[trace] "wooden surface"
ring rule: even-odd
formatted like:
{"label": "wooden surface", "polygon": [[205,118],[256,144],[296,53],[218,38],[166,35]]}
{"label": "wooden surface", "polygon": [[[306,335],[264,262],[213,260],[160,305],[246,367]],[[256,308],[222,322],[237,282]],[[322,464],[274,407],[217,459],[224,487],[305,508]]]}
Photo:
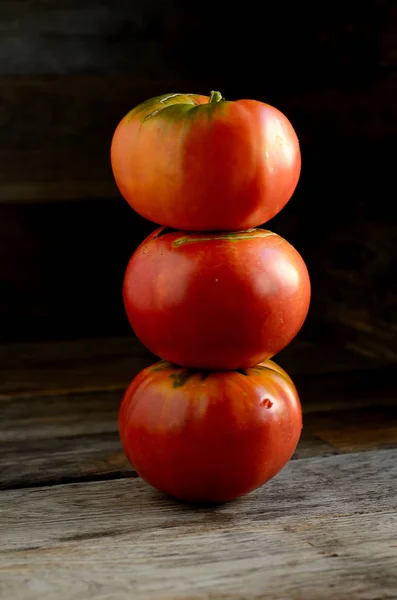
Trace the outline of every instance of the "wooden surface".
{"label": "wooden surface", "polygon": [[341,346],[385,364],[397,360],[396,203],[390,200],[395,186],[395,149],[397,142],[397,68],[396,3],[379,0],[346,3],[339,0],[325,0],[324,10],[313,10],[309,3],[273,3],[266,6],[266,46],[270,54],[264,56],[262,19],[256,19],[256,3],[245,3],[243,11],[227,11],[227,17],[208,0],[193,4],[179,0],[43,0],[19,0],[0,3],[0,341],[128,334],[129,329],[121,303],[121,281],[128,258],[153,227],[133,213],[120,196],[112,176],[109,153],[111,138],[117,123],[132,106],[154,95],[172,91],[194,91],[205,94],[218,88],[228,100],[250,97],[275,105],[287,115],[298,133],[302,153],[302,174],[293,199],[268,226],[293,243],[308,265],[313,285],[311,309],[301,339]]}
{"label": "wooden surface", "polygon": [[396,553],[397,509],[396,496],[397,450],[390,450],[293,461],[267,486],[239,501],[215,508],[203,508],[180,505],[152,490],[139,479],[94,483],[82,483],[31,490],[17,490],[2,493],[0,528],[2,547],[0,558],[1,585],[4,598],[149,598],[284,598],[367,600],[394,598],[397,585]]}
{"label": "wooden surface", "polygon": [[[389,600],[397,598],[397,414],[396,210],[389,191],[395,188],[397,12],[395,3],[380,1],[366,3],[324,2],[324,13],[301,3],[287,8],[279,2],[266,8],[266,50],[263,45],[263,20],[256,18],[256,4],[226,15],[207,0],[196,3],[154,0],[22,0],[0,3],[0,336],[0,350],[0,600],[152,600]],[[233,503],[206,508],[178,503],[148,487],[132,470],[121,451],[117,430],[117,412],[125,386],[140,369],[155,360],[132,336],[20,344],[17,340],[120,335],[130,333],[122,306],[121,285],[125,264],[136,247],[154,227],[131,212],[114,185],[109,162],[110,139],[118,121],[134,104],[159,93],[188,90],[206,93],[219,88],[228,99],[251,97],[274,104],[291,119],[301,143],[303,166],[299,187],[288,205],[268,226],[293,243],[308,265],[314,291],[309,316],[297,339],[276,359],[295,380],[304,408],[304,431],[294,456],[285,469],[263,488]]]}
{"label": "wooden surface", "polygon": [[[192,10],[187,3],[175,1],[141,0],[132,3],[127,0],[19,0],[0,3],[0,94],[2,135],[0,139],[0,202],[42,202],[88,198],[108,198],[117,194],[110,170],[109,151],[110,137],[118,121],[134,104],[160,93],[191,90],[197,93],[208,93],[219,86],[227,98],[248,96],[273,103],[290,116],[304,146],[310,141],[321,147],[320,156],[331,145],[330,157],[346,153],[347,161],[352,164],[351,142],[372,139],[382,153],[385,142],[397,133],[395,67],[395,33],[396,7],[390,2],[361,3],[359,8],[338,1],[326,2],[327,19],[304,4],[288,7],[289,20],[283,19],[285,8],[282,4],[268,5],[266,15],[268,24],[283,21],[283,44],[279,45],[279,33],[276,26],[267,28],[267,47],[278,47],[264,66],[266,77],[258,77],[258,66],[255,58],[263,53],[263,21],[252,18],[257,5],[248,3],[245,11],[229,11],[227,28],[222,12],[213,11],[213,3],[204,0]],[[337,171],[344,168],[342,158],[338,160]],[[377,156],[372,150],[370,160],[375,161]]]}
{"label": "wooden surface", "polygon": [[[0,203],[53,202],[73,200],[119,198],[119,193],[113,179],[109,157],[111,137],[118,122],[132,107],[148,98],[161,94],[192,89],[196,93],[209,94],[208,83],[173,77],[156,81],[140,76],[138,87],[136,78],[126,75],[99,76],[70,74],[59,77],[27,76],[2,77],[0,71],[0,97],[4,118],[0,148]],[[337,152],[339,157],[338,168],[341,172],[346,169],[344,162],[354,152],[356,162],[362,153],[362,162],[370,162],[363,151],[362,142],[367,139],[379,150],[392,143],[397,133],[397,118],[389,118],[397,101],[397,86],[394,80],[382,80],[367,88],[340,89],[334,86],[313,91],[293,92],[288,98],[258,91],[253,97],[274,104],[288,115],[298,133],[307,167],[316,168],[316,149],[327,127],[327,147],[322,150],[322,165],[319,169],[328,171],[330,158]],[[374,170],[382,166],[375,148],[371,153],[371,163]],[[228,96],[234,100],[240,97],[238,93]],[[317,179],[319,174],[312,171],[312,177]],[[323,122],[326,113],[330,122]],[[248,90],[242,90],[240,94],[247,95]],[[350,169],[357,169],[350,161]]]}
{"label": "wooden surface", "polygon": [[179,503],[150,488],[133,471],[122,454],[117,431],[117,412],[125,386],[140,369],[155,360],[133,337],[126,338],[71,341],[60,343],[15,344],[0,347],[0,599],[9,600],[76,599],[179,599],[364,600],[383,600],[397,598],[397,388],[394,365],[382,367],[352,353],[337,354],[310,344],[294,343],[276,359],[290,372],[298,388],[304,411],[304,432],[293,459],[271,482],[245,497],[224,505],[205,507]]}

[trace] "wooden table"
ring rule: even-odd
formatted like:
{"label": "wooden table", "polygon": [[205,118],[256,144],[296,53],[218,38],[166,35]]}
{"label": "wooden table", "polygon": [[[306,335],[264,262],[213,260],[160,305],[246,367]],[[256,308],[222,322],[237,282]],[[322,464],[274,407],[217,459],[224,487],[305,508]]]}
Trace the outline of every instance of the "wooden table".
{"label": "wooden table", "polygon": [[137,477],[122,454],[117,432],[117,413],[123,390],[131,378],[154,359],[132,338],[104,340],[84,340],[59,343],[17,344],[0,347],[0,598],[6,600],[63,599],[194,599],[379,600],[397,598],[397,441],[395,368],[345,352],[336,352],[296,341],[277,358],[297,384],[304,410],[304,430],[294,458],[271,482],[242,499],[216,507],[191,506],[177,502],[154,490]]}

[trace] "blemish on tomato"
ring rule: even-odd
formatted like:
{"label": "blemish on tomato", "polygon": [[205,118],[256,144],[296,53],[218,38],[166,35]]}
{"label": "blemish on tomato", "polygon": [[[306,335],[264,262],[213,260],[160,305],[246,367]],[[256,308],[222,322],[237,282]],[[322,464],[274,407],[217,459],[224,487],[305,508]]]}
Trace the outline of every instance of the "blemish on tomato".
{"label": "blemish on tomato", "polygon": [[144,121],[145,121],[156,115],[159,111],[159,109],[155,109],[144,117]]}
{"label": "blemish on tomato", "polygon": [[269,409],[273,406],[273,402],[270,399],[266,398],[262,400],[261,399],[260,406],[264,408]]}

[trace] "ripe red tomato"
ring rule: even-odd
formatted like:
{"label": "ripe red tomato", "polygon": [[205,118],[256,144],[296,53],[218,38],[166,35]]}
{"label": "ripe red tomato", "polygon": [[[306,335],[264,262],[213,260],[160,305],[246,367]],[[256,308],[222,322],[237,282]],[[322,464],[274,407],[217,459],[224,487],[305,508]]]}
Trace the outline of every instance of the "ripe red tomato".
{"label": "ripe red tomato", "polygon": [[121,193],[134,210],[153,222],[178,229],[191,230],[239,230],[255,227],[266,222],[280,211],[292,196],[300,177],[301,159],[298,137],[287,117],[277,109],[267,104],[254,100],[225,101],[218,92],[213,92],[210,97],[191,94],[169,94],[150,99],[136,107],[121,120],[114,133],[111,146],[111,162],[115,180]]}
{"label": "ripe red tomato", "polygon": [[142,343],[157,356],[183,366],[215,370],[245,368],[256,364],[274,355],[284,348],[300,330],[308,311],[310,296],[310,280],[304,261],[294,247],[277,234],[261,229],[228,233],[187,233],[158,229],[141,244],[130,259],[125,274],[123,288],[124,303],[129,322]]}
{"label": "ripe red tomato", "polygon": [[126,390],[119,413],[119,432],[125,454],[139,475],[151,485],[175,497],[191,501],[220,502],[232,500],[259,487],[279,472],[293,455],[301,434],[302,424],[302,411],[296,388],[287,373],[273,362],[269,361],[242,372],[204,372],[179,368],[163,360],[139,373]]}

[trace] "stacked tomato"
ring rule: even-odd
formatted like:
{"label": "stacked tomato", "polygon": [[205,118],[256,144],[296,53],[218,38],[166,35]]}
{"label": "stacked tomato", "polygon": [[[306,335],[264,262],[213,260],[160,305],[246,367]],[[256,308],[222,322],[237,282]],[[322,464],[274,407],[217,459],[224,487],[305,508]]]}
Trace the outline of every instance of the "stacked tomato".
{"label": "stacked tomato", "polygon": [[114,176],[122,196],[140,215],[160,225],[133,253],[126,270],[122,292],[127,316],[136,335],[161,361],[139,373],[126,390],[119,414],[119,431],[125,454],[140,476],[152,485],[176,497],[193,501],[226,501],[248,493],[274,476],[293,455],[302,430],[302,410],[295,386],[286,372],[270,360],[294,338],[306,318],[310,299],[310,282],[305,263],[295,248],[277,234],[258,226],[276,215],[291,198],[300,176],[301,160],[298,138],[288,119],[276,108],[255,100],[225,101],[217,91],[209,97],[191,94],[169,94],[145,101],[126,115],[118,125],[112,141],[111,159]]}

